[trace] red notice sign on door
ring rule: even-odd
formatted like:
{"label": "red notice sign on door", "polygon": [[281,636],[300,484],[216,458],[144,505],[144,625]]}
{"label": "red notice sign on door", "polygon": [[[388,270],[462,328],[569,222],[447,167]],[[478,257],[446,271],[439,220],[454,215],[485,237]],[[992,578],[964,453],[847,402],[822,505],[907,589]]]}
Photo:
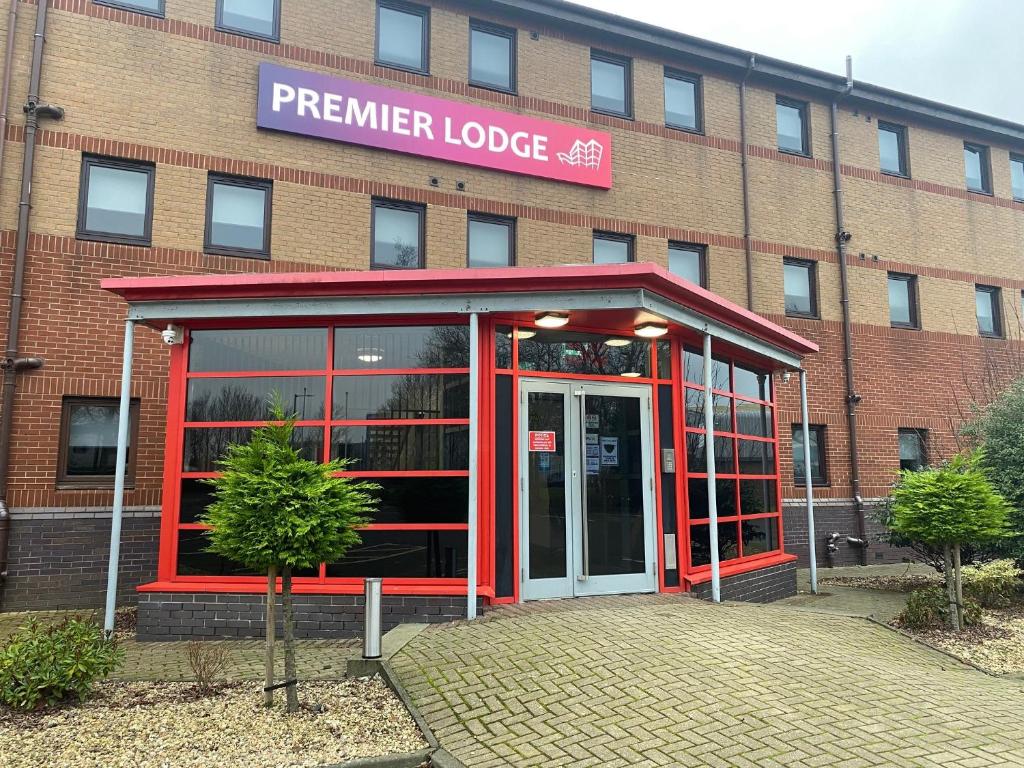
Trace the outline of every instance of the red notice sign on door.
{"label": "red notice sign on door", "polygon": [[529,431],[529,435],[528,444],[530,452],[554,452],[556,449],[556,431]]}

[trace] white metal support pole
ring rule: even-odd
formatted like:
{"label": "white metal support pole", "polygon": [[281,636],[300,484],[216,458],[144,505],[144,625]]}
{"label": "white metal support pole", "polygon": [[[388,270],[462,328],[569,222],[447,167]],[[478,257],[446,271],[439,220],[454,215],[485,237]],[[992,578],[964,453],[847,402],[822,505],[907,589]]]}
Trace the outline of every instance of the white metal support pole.
{"label": "white metal support pole", "polygon": [[707,487],[709,538],[711,573],[712,601],[721,602],[720,585],[720,572],[718,538],[718,512],[717,507],[713,401],[712,380],[711,333],[705,333],[703,339],[704,418],[705,426],[705,442],[707,473]]}
{"label": "white metal support pole", "polygon": [[478,489],[478,466],[479,438],[478,421],[479,385],[479,319],[477,313],[471,313],[469,319],[469,400],[468,513],[467,610],[467,619],[472,620],[476,618],[477,586]]}
{"label": "white metal support pole", "polygon": [[129,433],[130,392],[133,358],[133,344],[135,321],[127,319],[125,328],[119,413],[111,533],[104,625],[104,632],[108,638],[114,634],[119,558]]}
{"label": "white metal support pole", "polygon": [[810,584],[812,593],[817,594],[816,541],[814,513],[813,491],[811,467],[811,452],[809,436],[809,427],[806,371],[801,369],[799,373],[803,443],[803,454],[805,481],[805,494],[808,534]]}

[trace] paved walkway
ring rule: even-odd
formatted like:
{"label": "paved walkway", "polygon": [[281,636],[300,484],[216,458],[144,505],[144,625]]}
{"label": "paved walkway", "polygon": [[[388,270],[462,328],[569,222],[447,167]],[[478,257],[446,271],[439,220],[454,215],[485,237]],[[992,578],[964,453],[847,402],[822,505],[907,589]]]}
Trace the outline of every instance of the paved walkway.
{"label": "paved walkway", "polygon": [[[111,679],[158,681],[190,681],[194,679],[186,654],[187,642],[138,642],[132,639],[122,639],[118,641],[125,652],[125,659],[121,666],[111,675]],[[334,680],[344,678],[347,659],[360,656],[360,640],[298,640],[296,655],[298,674],[307,680]],[[264,642],[260,640],[242,640],[233,639],[222,641],[203,641],[203,647],[221,647],[227,651],[228,659],[222,679],[226,681],[246,681],[262,679],[264,672]],[[33,616],[42,623],[55,623],[67,615],[92,615],[79,612],[36,612],[31,614],[25,613],[0,613],[0,642]],[[275,665],[279,675],[283,677],[283,643],[278,642],[275,649]]]}
{"label": "paved walkway", "polygon": [[390,662],[443,745],[470,768],[517,766],[729,766],[736,768],[899,766],[930,767],[1024,766],[1024,686],[1019,682],[990,677],[862,619],[775,606],[714,605],[688,598],[662,595],[580,599],[496,610],[481,621],[427,629],[411,640]]}
{"label": "paved walkway", "polygon": [[[860,587],[849,585],[819,584],[819,594],[810,593],[809,571],[801,568],[798,572],[798,595],[777,602],[772,605],[803,608],[809,610],[840,615],[872,617],[887,624],[905,608],[907,597],[906,593]],[[891,576],[917,575],[935,577],[935,572],[931,568],[918,564],[891,564],[887,565],[857,566],[837,568],[822,568],[818,570],[818,580],[827,582],[829,578],[864,579]]]}

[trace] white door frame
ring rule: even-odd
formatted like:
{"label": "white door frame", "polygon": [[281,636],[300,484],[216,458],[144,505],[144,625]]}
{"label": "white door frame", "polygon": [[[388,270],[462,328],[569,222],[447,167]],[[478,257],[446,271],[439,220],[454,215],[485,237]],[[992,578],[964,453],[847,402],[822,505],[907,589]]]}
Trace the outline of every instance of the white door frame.
{"label": "white door frame", "polygon": [[[656,503],[655,499],[652,391],[651,385],[547,378],[521,378],[520,382],[519,455],[520,479],[519,527],[520,537],[520,596],[523,601],[589,595],[648,592],[657,591]],[[643,573],[587,576],[584,572],[585,468],[583,401],[587,394],[637,398],[640,402],[641,462],[644,514],[644,551],[647,566]],[[564,399],[563,442],[565,458],[566,568],[564,578],[529,579],[529,395],[530,391],[562,394]]]}

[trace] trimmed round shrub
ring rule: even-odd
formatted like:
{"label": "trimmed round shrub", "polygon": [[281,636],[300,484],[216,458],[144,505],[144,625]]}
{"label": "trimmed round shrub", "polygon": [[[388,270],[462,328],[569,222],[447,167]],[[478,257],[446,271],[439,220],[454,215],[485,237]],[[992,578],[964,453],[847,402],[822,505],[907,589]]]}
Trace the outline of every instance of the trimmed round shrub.
{"label": "trimmed round shrub", "polygon": [[1012,559],[1004,559],[962,568],[962,578],[964,595],[975,600],[984,608],[1005,608],[1017,602],[1020,597],[1022,571]]}
{"label": "trimmed round shrub", "polygon": [[123,653],[114,641],[105,639],[102,630],[95,623],[75,618],[68,618],[57,625],[44,625],[33,619],[8,639],[0,650],[0,703],[18,710],[32,710],[44,705],[56,704],[72,698],[84,700],[96,682],[111,673],[120,663]]}
{"label": "trimmed round shrub", "polygon": [[[942,628],[947,625],[947,616],[949,608],[948,597],[944,588],[939,586],[929,586],[914,590],[909,595],[905,609],[898,618],[899,623],[908,629],[919,630]],[[981,620],[981,607],[977,601],[965,594],[964,599],[964,623],[968,626],[979,624]]]}

